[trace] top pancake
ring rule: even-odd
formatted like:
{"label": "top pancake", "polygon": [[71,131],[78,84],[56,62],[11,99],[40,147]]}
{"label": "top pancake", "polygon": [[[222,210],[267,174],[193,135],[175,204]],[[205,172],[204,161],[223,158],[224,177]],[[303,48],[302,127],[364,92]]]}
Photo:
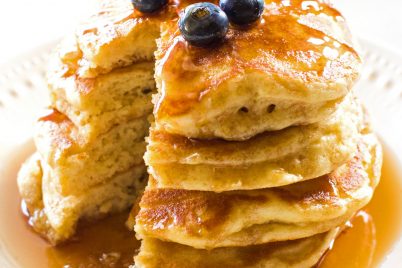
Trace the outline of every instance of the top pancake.
{"label": "top pancake", "polygon": [[323,119],[335,109],[335,105],[349,92],[358,75],[361,61],[353,47],[349,32],[340,13],[324,1],[276,1],[267,1],[264,13],[258,22],[248,27],[231,27],[223,43],[214,47],[202,48],[191,46],[181,36],[176,20],[169,21],[163,25],[156,55],[156,79],[159,92],[155,99],[156,124],[164,128],[169,132],[189,137],[206,138],[219,137],[232,140],[243,140],[263,131],[281,129],[291,125],[312,123]]}

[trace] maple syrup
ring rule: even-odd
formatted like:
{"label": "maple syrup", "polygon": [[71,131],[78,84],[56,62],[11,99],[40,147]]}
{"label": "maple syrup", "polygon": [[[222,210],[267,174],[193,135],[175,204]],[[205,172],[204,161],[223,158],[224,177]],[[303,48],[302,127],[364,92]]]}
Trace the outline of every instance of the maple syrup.
{"label": "maple syrup", "polygon": [[[0,240],[10,257],[17,267],[31,268],[42,267],[56,268],[61,267],[70,268],[93,267],[128,267],[133,261],[133,256],[139,247],[139,242],[135,240],[134,234],[127,229],[124,224],[128,216],[128,212],[108,218],[90,226],[81,226],[75,239],[70,243],[57,247],[52,247],[31,230],[27,224],[26,219],[21,212],[20,203],[16,182],[16,176],[21,164],[33,150],[33,144],[31,142],[7,157],[8,162],[4,163],[0,183]],[[332,247],[323,258],[318,266],[319,268],[336,267],[350,268],[357,267],[374,267],[380,264],[400,235],[402,223],[402,170],[397,165],[391,152],[385,147],[382,179],[376,191],[373,199],[367,207],[357,213],[343,233],[337,238]]]}
{"label": "maple syrup", "polygon": [[370,203],[353,217],[344,231],[335,241],[332,247],[323,258],[318,266],[320,268],[331,268],[335,267],[350,268],[375,267],[379,266],[401,234],[402,220],[402,173],[401,169],[394,160],[395,158],[388,148],[384,145],[384,159],[381,180]]}

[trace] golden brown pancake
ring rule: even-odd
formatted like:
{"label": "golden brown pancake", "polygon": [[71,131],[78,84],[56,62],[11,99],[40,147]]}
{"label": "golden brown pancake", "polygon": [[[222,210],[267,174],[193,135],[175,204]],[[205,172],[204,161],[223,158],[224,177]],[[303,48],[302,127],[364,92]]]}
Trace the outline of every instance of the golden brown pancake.
{"label": "golden brown pancake", "polygon": [[150,187],[161,188],[170,188],[221,192],[222,191],[256,189],[275,187],[315,178],[327,174],[348,161],[354,156],[360,136],[371,131],[359,102],[348,98],[331,118],[325,121],[305,126],[291,127],[280,131],[263,133],[246,141],[202,140],[190,139],[174,134],[169,134],[163,130],[151,129],[145,160],[149,167],[148,171],[154,179],[150,181]]}
{"label": "golden brown pancake", "polygon": [[69,57],[63,58],[64,62],[74,67],[77,73],[83,77],[95,77],[100,74],[107,73],[113,69],[130,65],[135,62],[154,59],[154,53],[156,49],[156,44],[155,40],[160,37],[160,22],[176,17],[179,10],[191,3],[198,2],[194,0],[169,0],[168,5],[158,12],[151,14],[144,14],[134,9],[130,1],[122,0],[104,0],[99,3],[98,8],[91,17],[81,23],[76,31],[75,42],[80,49]]}
{"label": "golden brown pancake", "polygon": [[197,249],[176,243],[166,242],[156,239],[148,238],[144,239],[139,253],[135,258],[135,267],[140,268],[157,268],[161,267],[178,268],[220,268],[224,267],[237,268],[255,268],[259,267],[270,268],[309,268],[316,264],[324,253],[330,246],[339,231],[336,229],[329,232],[298,240],[281,242],[245,247],[231,247],[208,250]]}
{"label": "golden brown pancake", "polygon": [[345,95],[349,92],[358,76],[361,61],[353,46],[348,29],[340,13],[325,1],[286,1],[275,0],[266,2],[265,10],[260,20],[249,27],[231,27],[225,41],[213,48],[201,48],[188,45],[181,35],[176,20],[168,21],[163,27],[156,54],[156,80],[159,93],[154,99],[155,107],[156,125],[168,132],[194,138],[209,138],[218,137],[231,140],[244,140],[264,131],[278,130],[288,126],[314,123],[325,119],[334,111]]}
{"label": "golden brown pancake", "polygon": [[111,213],[116,213],[124,210],[131,206],[138,194],[141,194],[146,182],[144,175],[145,168],[141,165],[135,166],[131,168],[104,180],[101,184],[96,185],[84,192],[71,194],[63,194],[56,183],[57,179],[53,177],[52,172],[46,164],[42,162],[38,152],[25,162],[18,175],[18,185],[21,196],[25,203],[29,214],[29,222],[33,229],[54,245],[71,238],[74,234],[77,223],[82,220],[91,221],[99,219]]}
{"label": "golden brown pancake", "polygon": [[106,179],[118,173],[137,165],[143,165],[143,154],[145,150],[145,145],[144,136],[147,134],[149,125],[145,117],[123,124],[117,126],[106,133],[89,142],[81,136],[77,127],[64,115],[55,110],[50,110],[48,114],[39,119],[36,127],[35,142],[38,151],[44,163],[51,168],[52,176],[52,184],[56,184],[59,190],[65,194],[74,194],[85,191],[91,187],[101,183]]}
{"label": "golden brown pancake", "polygon": [[270,242],[296,239],[310,236],[318,233],[325,232],[345,222],[358,210],[368,203],[379,180],[382,159],[381,147],[374,134],[366,134],[359,144],[357,155],[350,161],[329,174],[316,179],[281,187],[247,191],[233,191],[220,193],[169,189],[146,189],[140,204],[141,209],[138,215],[135,228],[138,238],[150,237],[191,246],[197,248],[211,248],[233,246],[245,246]]}
{"label": "golden brown pancake", "polygon": [[142,62],[133,64],[127,67],[114,70],[107,74],[100,75],[95,78],[84,78],[77,74],[72,67],[64,63],[59,59],[68,54],[75,53],[80,50],[75,46],[68,43],[72,40],[66,39],[59,47],[53,56],[47,75],[51,102],[52,106],[68,117],[79,129],[80,135],[92,141],[109,130],[116,125],[132,120],[146,116],[152,112],[151,94],[155,91],[154,72],[154,61]]}
{"label": "golden brown pancake", "polygon": [[159,26],[161,18],[168,16],[169,10],[164,10],[157,14],[152,16],[144,15],[134,10],[130,1],[120,0],[115,1],[107,0],[100,2],[98,9],[93,16],[88,19],[81,24],[76,31],[76,41],[79,51],[72,57],[61,59],[66,63],[74,67],[79,75],[83,77],[94,77],[102,73],[107,73],[113,69],[123,66],[127,66],[136,61],[147,60],[152,60],[154,52],[156,48],[155,40],[159,35]]}

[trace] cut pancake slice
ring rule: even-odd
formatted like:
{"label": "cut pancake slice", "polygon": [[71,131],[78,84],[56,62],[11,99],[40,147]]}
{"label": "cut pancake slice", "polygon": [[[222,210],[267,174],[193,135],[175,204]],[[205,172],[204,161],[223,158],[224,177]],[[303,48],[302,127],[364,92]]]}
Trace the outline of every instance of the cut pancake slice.
{"label": "cut pancake slice", "polygon": [[370,131],[360,103],[349,96],[334,115],[326,121],[311,125],[288,128],[280,131],[263,133],[249,140],[241,142],[218,140],[195,140],[152,129],[148,140],[149,144],[145,157],[149,172],[153,178],[150,182],[150,188],[170,188],[219,192],[223,191],[257,189],[280,186],[315,178],[326,174],[350,160],[354,156],[360,136]]}
{"label": "cut pancake slice", "polygon": [[81,77],[94,77],[102,73],[106,73],[115,68],[129,65],[134,62],[144,60],[152,60],[156,49],[156,44],[155,40],[160,36],[160,24],[162,20],[168,19],[175,15],[174,1],[170,1],[169,5],[159,12],[152,14],[142,14],[138,11],[134,11],[132,2],[124,0],[105,0],[100,2],[98,9],[89,19],[81,23],[76,32],[75,39],[80,50],[75,57],[65,58],[67,63],[74,65]]}
{"label": "cut pancake slice", "polygon": [[18,180],[19,191],[29,213],[29,221],[33,229],[53,244],[57,244],[71,238],[74,234],[77,223],[82,220],[86,221],[99,219],[111,213],[115,213],[128,208],[142,191],[145,186],[146,182],[144,175],[145,169],[143,165],[135,166],[110,178],[106,179],[101,183],[82,193],[65,195],[60,192],[58,186],[52,176],[48,166],[43,164],[38,153],[35,153],[23,166],[19,173]]}
{"label": "cut pancake slice", "polygon": [[67,194],[83,192],[120,172],[123,172],[133,166],[143,164],[143,154],[145,150],[145,145],[144,136],[147,134],[149,125],[146,117],[123,124],[118,125],[92,142],[87,142],[85,138],[82,138],[76,126],[64,115],[55,110],[51,110],[48,115],[41,118],[37,125],[37,132],[35,136],[35,141],[37,149],[44,163],[49,166],[52,180],[48,182],[57,185],[59,191],[63,194]]}
{"label": "cut pancake slice", "polygon": [[154,72],[154,62],[143,62],[134,64],[124,68],[117,69],[107,74],[101,75],[95,78],[83,78],[76,74],[71,66],[62,62],[60,59],[65,54],[77,53],[78,47],[68,45],[70,40],[66,39],[58,49],[58,55],[54,56],[48,72],[48,81],[50,94],[50,98],[52,106],[70,118],[79,129],[80,135],[84,137],[88,140],[92,140],[111,129],[113,126],[148,115],[152,111],[151,94],[155,91]]}
{"label": "cut pancake slice", "polygon": [[314,8],[303,8],[303,0],[285,1],[266,1],[265,9],[261,19],[252,27],[231,27],[223,43],[213,49],[203,48],[188,45],[181,35],[176,20],[172,20],[162,25],[162,32],[156,55],[156,71],[155,76],[159,93],[154,99],[157,128],[164,128],[167,132],[194,138],[211,138],[218,137],[230,140],[244,140],[264,131],[278,130],[293,125],[309,124],[323,120],[329,116],[351,89],[358,76],[361,63],[358,53],[354,50],[350,34],[340,13],[326,1],[313,1]]}
{"label": "cut pancake slice", "polygon": [[255,268],[259,267],[270,268],[309,268],[315,265],[329,247],[338,234],[338,228],[328,232],[297,240],[280,242],[244,247],[234,247],[220,248],[211,250],[197,249],[191,247],[170,242],[165,242],[157,239],[147,238],[142,241],[142,245],[139,253],[135,258],[135,267],[142,268],[157,268],[161,267],[180,268],[220,268],[224,267],[237,268]]}
{"label": "cut pancake slice", "polygon": [[211,248],[233,246],[242,246],[307,237],[334,228],[346,221],[359,209],[368,203],[379,180],[382,157],[380,145],[374,134],[366,134],[358,145],[358,151],[353,159],[330,174],[311,180],[282,187],[248,191],[235,191],[219,193],[210,192],[167,189],[146,189],[140,204],[141,209],[136,219],[135,229],[139,238],[149,237],[178,243],[198,248]]}

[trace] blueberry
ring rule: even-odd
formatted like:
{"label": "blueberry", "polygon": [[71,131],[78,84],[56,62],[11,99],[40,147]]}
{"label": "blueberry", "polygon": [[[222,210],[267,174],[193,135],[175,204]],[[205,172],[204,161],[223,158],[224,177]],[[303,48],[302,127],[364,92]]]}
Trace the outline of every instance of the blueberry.
{"label": "blueberry", "polygon": [[218,6],[211,3],[203,3],[191,4],[182,11],[179,21],[179,28],[184,38],[192,45],[204,47],[210,45],[223,39],[227,33],[229,24],[229,21],[226,15]]}
{"label": "blueberry", "polygon": [[135,9],[143,13],[152,13],[159,10],[160,9],[167,4],[168,0],[131,0],[132,3]]}
{"label": "blueberry", "polygon": [[254,22],[258,20],[262,14],[264,9],[264,0],[220,0],[219,5],[224,12],[226,13],[231,23],[241,25],[249,24]]}

